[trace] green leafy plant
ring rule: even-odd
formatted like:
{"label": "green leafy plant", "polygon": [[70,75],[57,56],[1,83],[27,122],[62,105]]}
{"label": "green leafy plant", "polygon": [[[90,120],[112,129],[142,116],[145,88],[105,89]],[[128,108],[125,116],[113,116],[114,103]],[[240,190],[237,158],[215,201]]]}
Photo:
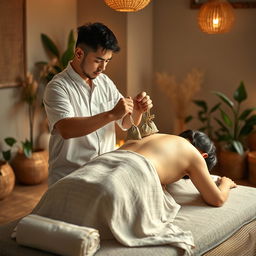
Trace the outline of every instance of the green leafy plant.
{"label": "green leafy plant", "polygon": [[[34,80],[33,76],[31,73],[27,73],[25,80],[22,82],[22,86],[21,101],[25,103],[26,103],[28,112],[29,130],[29,139],[25,139],[27,140],[21,142],[21,146],[22,150],[25,155],[25,156],[29,158],[31,156],[33,151],[35,150],[33,140],[34,142],[34,121],[36,105],[36,101],[38,92],[38,84],[36,80]],[[12,148],[17,142],[17,140],[11,137],[8,137],[4,139],[4,140],[7,145]],[[10,150],[4,151],[2,152],[3,156],[3,158],[7,161],[9,161],[11,157],[11,148]]]}
{"label": "green leafy plant", "polygon": [[9,162],[11,158],[11,150],[15,143],[17,142],[16,139],[15,139],[11,137],[8,137],[4,139],[4,142],[8,145],[9,149],[4,151],[2,151],[2,155],[3,159],[7,162]]}
{"label": "green leafy plant", "polygon": [[[206,101],[202,100],[193,100],[192,102],[199,107],[199,110],[197,114],[197,119],[201,122],[202,126],[199,128],[197,129],[199,130],[206,133],[210,138],[213,138],[213,133],[212,118],[212,114],[220,107],[221,103],[219,103],[210,108],[209,107]],[[191,115],[187,117],[185,121],[187,123],[191,121],[191,120],[195,118]]]}
{"label": "green leafy plant", "polygon": [[244,140],[245,136],[249,135],[253,130],[256,123],[256,115],[252,113],[256,108],[248,108],[242,111],[241,110],[241,103],[247,99],[247,94],[246,89],[242,81],[235,91],[233,95],[234,102],[230,99],[224,94],[217,91],[213,92],[225,105],[229,107],[230,111],[229,113],[223,110],[223,108],[219,108],[221,118],[215,118],[215,119],[219,126],[219,128],[216,132],[217,140],[224,143],[228,150],[242,154],[244,153],[245,145]]}
{"label": "green leafy plant", "polygon": [[67,43],[67,47],[63,54],[60,53],[60,51],[54,42],[50,37],[45,34],[41,34],[41,40],[44,47],[51,61],[47,62],[41,61],[42,62],[37,62],[36,65],[40,67],[41,71],[41,72],[40,76],[46,80],[46,82],[48,82],[52,79],[54,75],[60,72],[67,66],[69,61],[73,58],[74,52],[74,48],[75,44],[74,33],[72,29],[69,34]]}

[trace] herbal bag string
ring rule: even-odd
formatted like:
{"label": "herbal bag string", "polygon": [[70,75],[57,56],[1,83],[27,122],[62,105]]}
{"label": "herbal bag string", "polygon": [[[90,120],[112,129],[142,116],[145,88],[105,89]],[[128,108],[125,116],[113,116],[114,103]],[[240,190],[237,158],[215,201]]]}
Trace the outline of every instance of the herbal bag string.
{"label": "herbal bag string", "polygon": [[127,136],[126,140],[140,140],[142,139],[139,128],[135,125],[132,115],[130,113],[129,118],[130,116],[130,121],[132,125],[128,130],[127,132]]}

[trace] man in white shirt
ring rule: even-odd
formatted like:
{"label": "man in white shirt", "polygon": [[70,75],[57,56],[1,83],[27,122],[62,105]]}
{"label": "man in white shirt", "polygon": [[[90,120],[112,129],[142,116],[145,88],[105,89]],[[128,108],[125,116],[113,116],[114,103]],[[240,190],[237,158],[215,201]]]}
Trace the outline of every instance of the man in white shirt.
{"label": "man in white shirt", "polygon": [[115,123],[116,121],[123,130],[127,129],[131,127],[130,114],[137,126],[140,123],[142,114],[153,106],[150,97],[144,92],[142,92],[132,99],[131,97],[124,98],[117,89],[113,82],[103,73],[108,63],[112,59],[112,54],[120,50],[116,37],[111,30],[101,23],[94,23],[82,26],[78,28],[78,35],[74,57],[65,70],[55,76],[49,83],[46,88],[44,96],[44,103],[50,128],[51,135],[49,147],[49,176],[48,183],[50,185],[77,169],[84,164],[95,157],[103,153],[113,150],[115,145]]}

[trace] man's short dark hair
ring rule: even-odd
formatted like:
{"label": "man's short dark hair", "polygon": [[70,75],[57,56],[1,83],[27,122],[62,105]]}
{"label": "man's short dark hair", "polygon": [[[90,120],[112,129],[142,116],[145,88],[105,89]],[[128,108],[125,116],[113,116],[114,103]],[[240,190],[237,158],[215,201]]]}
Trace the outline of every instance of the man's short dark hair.
{"label": "man's short dark hair", "polygon": [[209,171],[216,165],[217,161],[216,152],[216,148],[214,144],[206,134],[200,131],[194,130],[187,130],[178,135],[189,140],[193,146],[194,146],[199,150],[203,152],[208,154],[208,156],[205,160]]}
{"label": "man's short dark hair", "polygon": [[96,51],[101,47],[105,50],[111,50],[114,52],[118,52],[120,49],[119,45],[118,47],[118,42],[114,34],[108,27],[101,23],[88,23],[84,25],[79,27],[78,28],[78,35],[76,45],[76,47],[81,46],[79,47],[83,46],[88,47],[94,51]]}

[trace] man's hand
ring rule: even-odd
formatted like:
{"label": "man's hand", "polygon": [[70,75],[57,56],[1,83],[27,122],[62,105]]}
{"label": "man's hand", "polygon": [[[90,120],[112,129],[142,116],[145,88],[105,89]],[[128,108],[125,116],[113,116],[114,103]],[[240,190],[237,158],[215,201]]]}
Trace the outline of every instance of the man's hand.
{"label": "man's hand", "polygon": [[140,112],[138,113],[142,113],[145,112],[153,107],[152,100],[151,101],[150,96],[147,95],[146,92],[142,92],[140,93],[133,99],[134,105],[134,110]]}
{"label": "man's hand", "polygon": [[110,112],[110,114],[114,116],[114,120],[118,120],[122,118],[128,114],[131,114],[133,111],[134,104],[132,99],[130,98],[132,97],[127,97],[129,98],[121,98],[116,105]]}

